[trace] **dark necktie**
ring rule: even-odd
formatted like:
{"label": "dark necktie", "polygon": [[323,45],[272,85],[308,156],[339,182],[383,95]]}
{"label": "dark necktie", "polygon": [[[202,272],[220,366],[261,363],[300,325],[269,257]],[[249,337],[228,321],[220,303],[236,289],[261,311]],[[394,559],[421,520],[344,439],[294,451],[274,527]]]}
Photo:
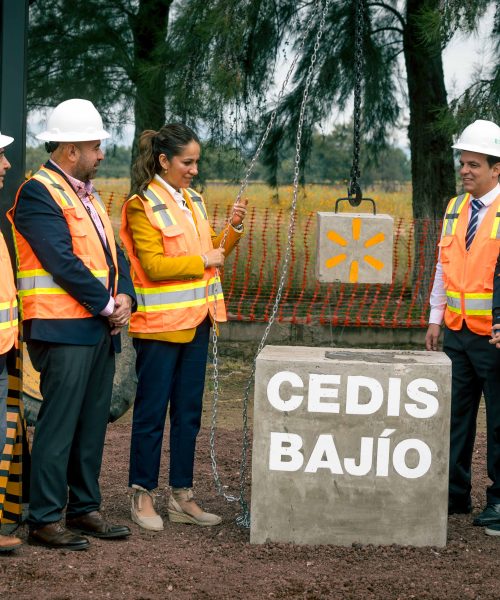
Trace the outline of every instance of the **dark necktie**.
{"label": "dark necktie", "polygon": [[474,199],[471,202],[471,214],[467,229],[465,241],[466,243],[466,250],[469,250],[471,244],[473,240],[476,233],[478,222],[478,218],[479,210],[483,207],[483,203],[480,200]]}

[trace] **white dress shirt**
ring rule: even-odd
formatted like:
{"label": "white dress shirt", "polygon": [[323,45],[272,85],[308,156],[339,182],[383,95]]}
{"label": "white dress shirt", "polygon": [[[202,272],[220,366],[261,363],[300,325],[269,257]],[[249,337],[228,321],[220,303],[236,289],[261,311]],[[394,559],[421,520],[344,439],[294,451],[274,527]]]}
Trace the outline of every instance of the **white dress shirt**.
{"label": "white dress shirt", "polygon": [[[429,324],[436,324],[441,325],[443,321],[446,305],[446,291],[444,285],[442,264],[440,258],[440,253],[439,253],[433,286],[430,297],[430,311]],[[477,227],[479,228],[489,207],[500,193],[500,184],[497,184],[496,187],[482,197],[476,199],[480,200],[483,204],[478,213],[478,222]],[[470,220],[471,212],[470,202],[469,201],[468,214],[468,220]]]}

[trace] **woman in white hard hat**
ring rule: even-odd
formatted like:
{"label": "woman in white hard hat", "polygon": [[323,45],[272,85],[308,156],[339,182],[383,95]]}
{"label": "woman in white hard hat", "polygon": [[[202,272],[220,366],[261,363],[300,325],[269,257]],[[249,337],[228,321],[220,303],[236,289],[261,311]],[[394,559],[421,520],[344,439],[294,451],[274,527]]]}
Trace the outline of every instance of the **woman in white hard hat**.
{"label": "woman in white hard hat", "polygon": [[495,267],[500,249],[500,223],[498,217],[500,210],[500,127],[493,122],[478,120],[465,129],[453,148],[460,150],[460,173],[464,192],[449,202],[444,219],[439,256],[430,302],[431,310],[426,340],[426,350],[437,350],[442,320],[445,324],[443,349],[452,361],[452,383],[449,488],[449,513],[472,513],[471,480],[471,467],[476,427],[476,417],[481,397],[484,392],[487,411],[487,432],[488,440],[487,459],[488,475],[492,482],[487,491],[487,506],[474,520],[475,525],[488,525],[500,522],[500,405],[498,401],[500,386],[500,353],[491,343],[493,283]]}
{"label": "woman in white hard hat", "polygon": [[209,224],[207,209],[201,196],[189,186],[197,174],[200,155],[200,143],[194,131],[182,124],[169,124],[157,131],[145,131],[140,138],[138,157],[133,168],[138,192],[123,206],[121,236],[132,264],[132,276],[138,296],[138,310],[131,320],[130,331],[137,354],[138,387],[134,405],[129,484],[135,491],[132,500],[131,515],[133,520],[143,528],[156,531],[163,529],[163,521],[155,511],[153,491],[158,485],[162,439],[167,409],[170,404],[170,459],[169,482],[172,489],[168,504],[168,514],[170,521],[208,526],[220,524],[221,517],[202,510],[193,499],[193,470],[196,438],[200,427],[210,325],[226,319],[222,291],[217,269],[224,264],[224,259],[242,235],[246,201],[234,205],[230,222],[222,233],[216,236]]}
{"label": "woman in white hard hat", "polygon": [[[14,278],[12,270],[10,256],[2,233],[0,231],[0,279],[2,283],[0,287],[0,303],[3,307],[0,311],[0,455],[2,454],[6,441],[8,380],[7,367],[7,353],[17,344],[18,332],[18,311]],[[11,166],[5,155],[5,148],[13,142],[13,137],[0,134],[0,190],[4,185],[4,179],[7,171]],[[12,536],[0,535],[0,552],[14,550],[22,544],[20,539]],[[3,506],[0,506],[0,516],[1,516]]]}

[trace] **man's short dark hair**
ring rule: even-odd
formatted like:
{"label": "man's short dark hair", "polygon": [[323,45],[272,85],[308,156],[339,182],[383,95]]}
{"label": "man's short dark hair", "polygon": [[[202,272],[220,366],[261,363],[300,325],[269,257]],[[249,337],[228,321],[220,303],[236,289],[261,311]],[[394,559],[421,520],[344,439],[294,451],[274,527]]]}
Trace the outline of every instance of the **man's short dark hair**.
{"label": "man's short dark hair", "polygon": [[45,142],[45,148],[48,153],[51,153],[55,151],[59,145],[59,142],[49,141],[50,142]]}
{"label": "man's short dark hair", "polygon": [[488,163],[490,168],[494,168],[493,167],[496,163],[500,162],[500,157],[491,155],[486,155],[486,159]]}

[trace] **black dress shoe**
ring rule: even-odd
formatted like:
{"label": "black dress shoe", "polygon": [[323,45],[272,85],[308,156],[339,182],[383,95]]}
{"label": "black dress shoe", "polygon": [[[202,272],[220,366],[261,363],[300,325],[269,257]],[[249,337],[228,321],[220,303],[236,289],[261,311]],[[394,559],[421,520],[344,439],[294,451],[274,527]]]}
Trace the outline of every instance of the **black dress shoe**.
{"label": "black dress shoe", "polygon": [[87,538],[75,534],[68,530],[59,521],[38,527],[30,528],[28,539],[29,544],[47,546],[45,547],[70,550],[83,550],[89,547],[90,544]]}
{"label": "black dress shoe", "polygon": [[473,521],[473,525],[480,526],[487,526],[491,524],[495,524],[500,522],[500,503],[488,503],[486,507],[480,514],[475,517]]}
{"label": "black dress shoe", "polygon": [[472,511],[472,505],[470,499],[465,500],[461,500],[449,499],[448,506],[448,515],[459,514],[470,514]]}
{"label": "black dress shoe", "polygon": [[132,532],[127,526],[119,525],[113,525],[106,520],[99,511],[93,511],[77,517],[65,519],[67,527],[79,533],[103,539],[111,539],[128,537]]}

